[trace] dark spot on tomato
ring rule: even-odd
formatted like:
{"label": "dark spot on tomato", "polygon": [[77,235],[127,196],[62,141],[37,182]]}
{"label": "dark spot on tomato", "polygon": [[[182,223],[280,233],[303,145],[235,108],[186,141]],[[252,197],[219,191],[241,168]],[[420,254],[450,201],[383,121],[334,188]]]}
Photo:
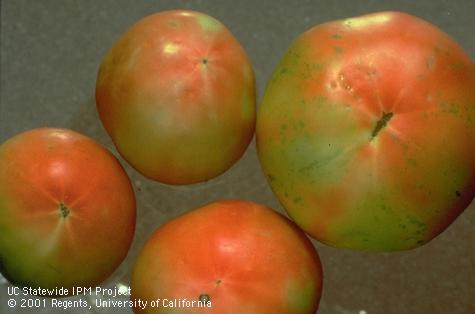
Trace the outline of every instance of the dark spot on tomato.
{"label": "dark spot on tomato", "polygon": [[200,293],[198,300],[204,303],[206,303],[210,301],[211,300],[209,295],[205,293],[201,294]]}
{"label": "dark spot on tomato", "polygon": [[422,222],[415,217],[413,216],[408,215],[406,216],[409,223],[410,224],[413,226],[416,226],[420,231],[418,232],[419,234],[423,232],[427,229],[427,226]]}
{"label": "dark spot on tomato", "polygon": [[424,240],[419,240],[418,239],[417,244],[423,244],[424,242]]}
{"label": "dark spot on tomato", "polygon": [[203,58],[202,61],[202,62],[205,66],[206,64],[207,66],[208,60],[207,58]]}
{"label": "dark spot on tomato", "polygon": [[65,204],[61,202],[59,205],[59,209],[62,217],[65,218],[70,214],[70,210]]}
{"label": "dark spot on tomato", "polygon": [[267,174],[267,177],[270,182],[274,181],[275,179],[275,177],[271,174]]}
{"label": "dark spot on tomato", "polygon": [[409,165],[414,167],[417,166],[417,161],[415,159],[409,158],[407,161],[407,162]]}
{"label": "dark spot on tomato", "polygon": [[457,197],[461,197],[461,193],[457,190],[456,189],[455,193]]}
{"label": "dark spot on tomato", "polygon": [[216,286],[217,285],[221,284],[222,280],[221,279],[217,279],[219,280],[216,280],[215,284],[216,282]]}
{"label": "dark spot on tomato", "polygon": [[302,198],[298,196],[299,197],[295,197],[293,200],[294,203],[297,204],[302,202]]}
{"label": "dark spot on tomato", "polygon": [[381,130],[382,129],[386,126],[389,121],[393,116],[393,113],[391,112],[385,113],[387,112],[383,112],[382,117],[378,120],[376,125],[371,135],[372,137],[372,139],[376,137]]}

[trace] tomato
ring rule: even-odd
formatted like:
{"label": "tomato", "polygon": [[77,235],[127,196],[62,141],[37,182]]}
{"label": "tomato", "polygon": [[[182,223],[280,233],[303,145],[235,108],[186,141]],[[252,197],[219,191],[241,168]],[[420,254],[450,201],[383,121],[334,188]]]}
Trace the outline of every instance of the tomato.
{"label": "tomato", "polygon": [[[289,220],[271,209],[258,204],[246,201],[220,201],[190,211],[158,228],[150,237],[137,258],[133,270],[131,284],[131,301],[137,303],[141,299],[145,313],[195,313],[260,314],[264,313],[287,314],[315,313],[320,299],[322,286],[322,270],[319,257],[315,249],[304,233]],[[142,312],[139,307],[135,307],[136,312]]]}
{"label": "tomato", "polygon": [[41,128],[28,131],[12,137],[0,146],[0,271],[12,284],[33,288],[38,287],[52,289],[56,287],[68,289],[68,294],[72,293],[72,287],[81,286],[95,286],[111,274],[126,256],[133,237],[135,225],[135,199],[132,187],[128,177],[118,161],[112,154],[89,138],[68,129]]}
{"label": "tomato", "polygon": [[262,167],[273,190],[291,217],[311,236],[331,246],[367,250],[402,250],[414,248],[426,243],[445,230],[469,204],[475,196],[475,66],[463,49],[446,34],[424,20],[399,12],[383,12],[321,24],[300,35],[291,45],[278,65],[269,82],[258,113],[256,133],[258,154]]}
{"label": "tomato", "polygon": [[202,13],[182,10],[161,12],[144,18],[130,28],[114,45],[103,60],[98,73],[96,88],[96,103],[101,120],[121,155],[137,170],[147,177],[168,184],[188,184],[205,181],[222,173],[232,166],[242,155],[251,141],[255,126],[255,83],[253,69],[245,52],[237,40],[221,22]]}

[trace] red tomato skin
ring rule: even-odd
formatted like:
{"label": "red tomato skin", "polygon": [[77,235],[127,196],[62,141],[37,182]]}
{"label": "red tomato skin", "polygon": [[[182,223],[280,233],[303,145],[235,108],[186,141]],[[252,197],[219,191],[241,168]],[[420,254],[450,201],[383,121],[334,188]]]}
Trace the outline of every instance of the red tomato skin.
{"label": "red tomato skin", "polygon": [[100,118],[121,155],[137,170],[147,177],[168,184],[189,184],[205,181],[217,176],[232,166],[243,154],[253,137],[255,125],[255,81],[252,66],[243,48],[227,28],[218,20],[199,12],[183,10],[161,12],[145,17],[134,25],[117,41],[104,58],[98,73],[96,88],[96,102]]}
{"label": "red tomato skin", "polygon": [[0,145],[0,261],[2,274],[12,283],[20,286],[48,288],[63,287],[72,292],[72,287],[81,286],[95,286],[107,278],[125,258],[134,234],[136,214],[134,193],[128,177],[119,162],[111,153],[88,137],[67,129],[39,128],[16,135]]}
{"label": "red tomato skin", "polygon": [[290,47],[277,67],[268,85],[258,113],[256,135],[259,160],[273,190],[289,214],[309,235],[331,246],[365,250],[387,251],[411,249],[427,243],[447,228],[475,197],[475,66],[463,49],[446,34],[428,22],[401,12],[382,12],[318,25],[299,36]]}
{"label": "red tomato skin", "polygon": [[223,201],[213,203],[191,211],[167,223],[156,230],[145,244],[137,259],[132,273],[131,288],[132,293],[131,300],[141,299],[150,302],[154,300],[175,299],[198,300],[200,295],[207,295],[212,303],[210,308],[167,308],[161,305],[154,308],[149,306],[143,311],[139,308],[134,309],[136,313],[245,313],[249,314],[266,313],[285,314],[316,313],[322,290],[322,269],[319,257],[314,247],[304,233],[285,217],[266,207],[247,201]]}

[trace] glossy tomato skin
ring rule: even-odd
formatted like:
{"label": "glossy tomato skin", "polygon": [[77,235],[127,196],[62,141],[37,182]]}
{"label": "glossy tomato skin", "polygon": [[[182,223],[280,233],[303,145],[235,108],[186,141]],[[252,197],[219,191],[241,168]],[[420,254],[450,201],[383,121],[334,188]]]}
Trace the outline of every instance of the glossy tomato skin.
{"label": "glossy tomato skin", "polygon": [[104,148],[87,137],[67,129],[40,128],[28,131],[12,137],[0,146],[0,262],[2,274],[12,283],[20,286],[48,288],[63,287],[72,292],[72,287],[81,286],[95,286],[108,277],[126,256],[133,237],[135,225],[135,199],[131,184],[125,172],[116,158]]}
{"label": "glossy tomato skin", "polygon": [[312,237],[335,247],[383,251],[411,249],[428,242],[444,230],[471,202],[475,193],[475,66],[466,53],[446,34],[434,26],[418,18],[400,12],[383,12],[323,24],[310,29],[295,40],[277,67],[268,85],[258,114],[256,133],[258,154],[263,169],[273,190],[291,217]]}
{"label": "glossy tomato skin", "polygon": [[[149,302],[160,299],[159,306],[153,307],[149,306],[143,311],[135,307],[136,313],[200,313],[255,314],[268,313],[283,314],[316,313],[322,289],[322,269],[318,254],[304,233],[285,217],[266,207],[248,201],[220,201],[191,211],[167,223],[156,230],[146,243],[136,261],[132,274],[131,289],[132,293],[131,300],[144,300]],[[197,301],[202,299],[211,301],[211,307],[193,308],[168,308],[163,306],[164,299]]]}
{"label": "glossy tomato skin", "polygon": [[243,48],[226,27],[216,19],[199,12],[178,10],[161,12],[144,18],[130,28],[114,45],[104,59],[99,70],[96,87],[96,103],[101,120],[121,155],[135,168],[147,177],[168,184],[189,184],[208,180],[222,173],[230,167],[242,156],[253,136],[255,124],[255,82],[252,66]]}

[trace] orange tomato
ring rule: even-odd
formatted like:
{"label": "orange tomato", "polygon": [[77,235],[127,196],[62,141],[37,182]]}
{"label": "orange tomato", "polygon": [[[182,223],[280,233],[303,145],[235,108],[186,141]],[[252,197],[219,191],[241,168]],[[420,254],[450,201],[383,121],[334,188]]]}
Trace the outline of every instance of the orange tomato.
{"label": "orange tomato", "polygon": [[270,80],[258,113],[256,134],[259,160],[273,190],[291,217],[312,237],[332,246],[368,250],[401,250],[414,248],[428,242],[444,230],[470,203],[475,195],[475,66],[463,49],[438,28],[416,17],[397,12],[382,12],[318,25],[299,36],[289,48]]}
{"label": "orange tomato", "polygon": [[253,69],[245,52],[237,40],[221,22],[197,11],[163,11],[144,18],[130,28],[114,45],[103,60],[97,77],[96,94],[97,107],[101,120],[121,155],[136,169],[147,177],[168,184],[189,184],[208,180],[224,172],[242,156],[253,136],[255,124],[255,86]]}
{"label": "orange tomato", "polygon": [[95,286],[111,274],[126,256],[134,234],[136,213],[134,192],[128,177],[116,158],[112,154],[89,138],[67,129],[54,129],[45,128],[31,130],[15,136],[0,145],[0,269],[3,275],[14,284],[27,287],[55,288],[63,287],[72,292],[72,287],[81,286]]}
{"label": "orange tomato", "polygon": [[259,314],[265,313],[284,314],[308,314],[316,312],[321,295],[322,283],[322,270],[319,257],[315,249],[304,233],[285,217],[266,207],[251,202],[241,201],[223,201],[213,203],[191,211],[167,223],[156,230],[149,239],[138,256],[133,271],[131,283],[132,301],[140,299],[146,305],[143,310],[135,306],[135,312],[154,313],[198,313]]}

